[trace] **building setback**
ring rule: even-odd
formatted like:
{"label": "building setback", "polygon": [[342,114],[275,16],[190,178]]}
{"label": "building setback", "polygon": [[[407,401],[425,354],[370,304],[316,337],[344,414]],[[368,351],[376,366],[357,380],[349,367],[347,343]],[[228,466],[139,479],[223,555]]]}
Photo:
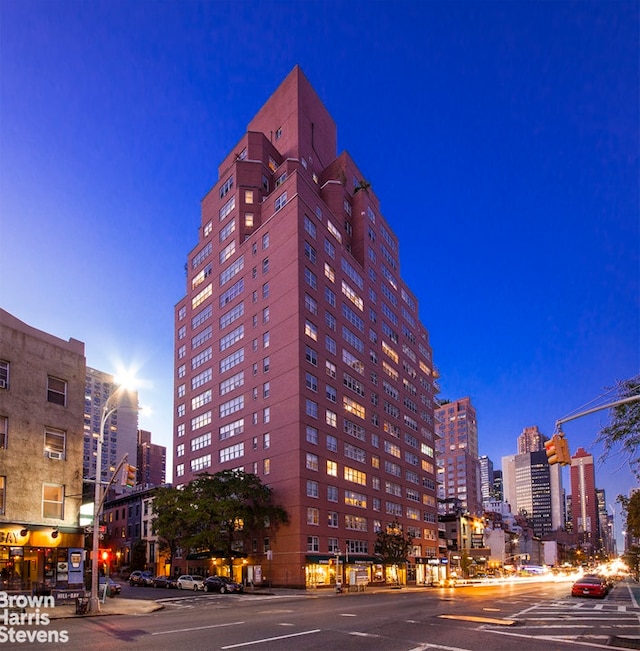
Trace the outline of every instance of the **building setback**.
{"label": "building setback", "polygon": [[278,584],[295,586],[328,585],[336,580],[334,560],[338,560],[344,577],[358,565],[367,570],[370,580],[384,580],[384,571],[373,555],[376,532],[396,519],[414,536],[412,563],[419,581],[429,559],[437,558],[434,408],[434,375],[428,333],[419,321],[417,300],[401,278],[398,240],[380,212],[379,200],[347,153],[337,154],[336,125],[300,69],[296,67],[252,120],[247,131],[219,167],[218,181],[203,199],[199,241],[188,257],[186,294],[175,306],[175,392],[174,483],[186,484],[199,473],[238,468],[255,474],[273,489],[276,501],[288,511],[291,522],[274,536],[245,544],[249,572]]}

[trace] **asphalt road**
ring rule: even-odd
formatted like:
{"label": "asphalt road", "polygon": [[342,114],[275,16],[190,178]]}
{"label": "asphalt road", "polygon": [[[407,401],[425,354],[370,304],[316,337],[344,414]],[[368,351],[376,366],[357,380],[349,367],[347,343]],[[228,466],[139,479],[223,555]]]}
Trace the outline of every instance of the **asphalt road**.
{"label": "asphalt road", "polygon": [[[134,592],[144,598],[161,599],[165,609],[145,616],[121,616],[59,620],[39,628],[49,634],[66,632],[65,648],[71,650],[111,651],[115,649],[134,649],[144,651],[212,650],[251,649],[257,651],[349,650],[358,651],[425,651],[432,649],[447,651],[546,651],[604,648],[640,648],[640,608],[633,598],[629,584],[622,582],[603,600],[572,599],[569,595],[569,583],[510,584],[452,588],[408,589],[338,595],[328,592],[227,595],[180,592],[172,590],[135,588]],[[51,648],[53,640],[37,644],[1,644],[0,648],[40,649]],[[134,596],[127,587],[122,596]]]}

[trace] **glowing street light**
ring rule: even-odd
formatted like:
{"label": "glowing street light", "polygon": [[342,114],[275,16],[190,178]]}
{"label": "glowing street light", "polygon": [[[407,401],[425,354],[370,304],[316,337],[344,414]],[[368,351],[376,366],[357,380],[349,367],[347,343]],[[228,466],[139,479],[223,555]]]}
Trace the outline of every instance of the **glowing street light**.
{"label": "glowing street light", "polygon": [[[90,600],[90,612],[100,612],[100,603],[98,594],[99,580],[99,551],[100,515],[102,508],[104,496],[102,490],[102,448],[104,440],[104,431],[108,420],[118,409],[120,405],[116,401],[115,406],[109,407],[113,399],[127,392],[127,387],[121,384],[109,394],[103,406],[99,432],[97,440],[96,463],[96,473],[94,491],[94,499],[92,551],[91,564],[92,570]],[[121,405],[124,407],[128,406],[133,409],[139,410],[137,406]]]}

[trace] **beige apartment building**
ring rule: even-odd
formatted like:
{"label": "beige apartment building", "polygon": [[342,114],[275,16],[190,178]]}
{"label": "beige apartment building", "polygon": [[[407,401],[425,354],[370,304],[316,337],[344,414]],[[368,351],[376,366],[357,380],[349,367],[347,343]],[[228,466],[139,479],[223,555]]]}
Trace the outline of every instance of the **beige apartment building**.
{"label": "beige apartment building", "polygon": [[26,590],[38,584],[60,589],[83,583],[83,560],[84,534],[78,525],[82,491],[82,471],[85,368],[84,344],[74,339],[66,341],[28,325],[0,308],[0,589]]}

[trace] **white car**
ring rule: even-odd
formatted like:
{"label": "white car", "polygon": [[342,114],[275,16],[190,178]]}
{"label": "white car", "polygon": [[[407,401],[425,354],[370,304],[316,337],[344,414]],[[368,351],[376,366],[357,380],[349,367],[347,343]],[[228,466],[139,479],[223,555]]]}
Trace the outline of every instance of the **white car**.
{"label": "white car", "polygon": [[197,591],[204,591],[204,580],[202,576],[194,575],[182,575],[176,580],[177,588],[181,590],[183,589]]}

